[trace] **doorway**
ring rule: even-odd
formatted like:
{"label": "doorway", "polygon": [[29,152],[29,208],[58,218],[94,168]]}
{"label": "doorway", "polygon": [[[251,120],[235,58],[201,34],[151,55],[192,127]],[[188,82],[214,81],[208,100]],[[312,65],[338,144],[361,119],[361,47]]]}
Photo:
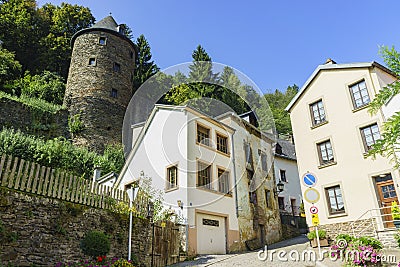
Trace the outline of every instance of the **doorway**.
{"label": "doorway", "polygon": [[391,213],[391,206],[393,201],[399,203],[395,188],[392,177],[391,173],[386,173],[375,177],[375,182],[378,195],[378,200],[382,209],[382,216],[384,223],[384,228],[394,228],[393,219]]}

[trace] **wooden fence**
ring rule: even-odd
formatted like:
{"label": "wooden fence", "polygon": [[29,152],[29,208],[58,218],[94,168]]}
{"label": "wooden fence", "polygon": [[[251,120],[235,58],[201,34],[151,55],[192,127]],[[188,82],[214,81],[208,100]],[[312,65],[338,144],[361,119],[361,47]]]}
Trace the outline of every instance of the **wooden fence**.
{"label": "wooden fence", "polygon": [[[130,201],[125,190],[116,189],[74,176],[64,171],[47,167],[41,166],[39,164],[3,154],[0,160],[0,186],[24,192],[67,201],[99,208],[110,208],[117,202],[126,202]],[[137,209],[144,209],[138,206]]]}

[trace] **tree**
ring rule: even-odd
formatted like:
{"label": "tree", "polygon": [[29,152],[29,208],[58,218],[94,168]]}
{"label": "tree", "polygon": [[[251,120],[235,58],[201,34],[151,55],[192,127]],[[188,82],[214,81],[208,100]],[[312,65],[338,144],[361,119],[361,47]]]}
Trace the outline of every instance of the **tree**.
{"label": "tree", "polygon": [[45,24],[42,17],[37,10],[37,5],[35,0],[10,0],[6,1],[3,1],[0,7],[0,38],[3,42],[3,46],[10,51],[15,52],[17,60],[22,64],[23,70],[34,70],[40,66],[39,57],[42,50],[40,44],[40,39],[44,36],[45,28]]}
{"label": "tree", "polygon": [[7,91],[4,87],[6,83],[7,83],[19,77],[21,73],[21,64],[16,60],[15,59],[15,54],[5,49],[0,49],[0,90]]}
{"label": "tree", "polygon": [[138,54],[136,60],[136,65],[134,77],[134,92],[148,79],[159,71],[159,69],[152,59],[151,49],[149,44],[144,35],[142,34],[137,38],[136,43],[138,50]]}
{"label": "tree", "polygon": [[[400,166],[400,158],[396,158],[400,153],[400,111],[398,111],[383,124],[383,130],[381,135],[381,139],[376,141],[371,150],[369,150],[368,155],[374,158],[378,155],[386,156],[392,160],[398,169]],[[390,48],[381,46],[380,53],[385,63],[392,72],[394,72],[397,78],[393,83],[389,84],[381,90],[370,104],[369,110],[371,114],[375,114],[380,110],[382,106],[386,104],[394,97],[400,95],[400,82],[398,78],[400,75],[400,53],[396,51],[394,47]]]}
{"label": "tree", "polygon": [[276,131],[281,134],[292,134],[292,130],[291,125],[289,113],[285,112],[285,108],[291,100],[297,93],[299,88],[296,84],[292,86],[288,86],[284,93],[278,90],[273,93],[265,94],[265,98],[269,105],[272,112],[274,118]]}
{"label": "tree", "polygon": [[46,24],[47,34],[41,38],[40,43],[43,47],[43,51],[40,56],[41,58],[42,68],[60,74],[65,80],[67,77],[69,68],[72,49],[70,43],[72,36],[78,31],[91,26],[95,20],[89,8],[65,3],[62,3],[61,6],[55,6],[51,4],[47,4],[38,10]]}

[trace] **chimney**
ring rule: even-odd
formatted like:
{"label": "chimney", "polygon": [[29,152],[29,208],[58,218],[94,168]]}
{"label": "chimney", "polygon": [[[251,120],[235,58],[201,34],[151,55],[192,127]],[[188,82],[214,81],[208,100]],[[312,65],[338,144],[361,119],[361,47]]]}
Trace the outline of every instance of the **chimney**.
{"label": "chimney", "polygon": [[324,64],[324,65],[333,64],[337,64],[335,61],[330,58],[328,58]]}

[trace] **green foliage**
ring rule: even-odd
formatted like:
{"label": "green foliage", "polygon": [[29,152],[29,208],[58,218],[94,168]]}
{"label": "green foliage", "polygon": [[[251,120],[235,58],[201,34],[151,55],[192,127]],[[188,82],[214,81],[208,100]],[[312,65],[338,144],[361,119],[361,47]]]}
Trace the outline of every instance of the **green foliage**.
{"label": "green foliage", "polygon": [[15,54],[5,49],[0,49],[0,90],[4,90],[4,85],[9,82],[17,78],[18,78],[21,73],[21,69],[22,67],[20,63],[16,60],[15,59]]}
{"label": "green foliage", "polygon": [[136,58],[135,57],[135,62],[136,66],[134,74],[134,92],[149,78],[155,74],[159,71],[159,69],[152,59],[151,49],[149,44],[147,40],[144,35],[141,35],[137,38],[136,43],[138,50],[138,54]]}
{"label": "green foliage", "polygon": [[116,261],[116,262],[112,264],[112,267],[131,267],[138,266],[138,262],[136,256],[137,255],[132,255],[135,257],[133,257],[131,262],[127,261],[129,260],[124,259],[120,259]]}
{"label": "green foliage", "polygon": [[24,70],[28,70],[35,74],[47,69],[48,71],[56,72],[66,78],[69,66],[71,52],[70,41],[73,34],[79,30],[90,26],[94,23],[94,18],[88,8],[80,6],[63,3],[59,6],[55,6],[51,4],[46,4],[39,9],[35,0],[11,0],[2,2],[0,9],[0,38],[4,43],[5,48],[16,53],[16,58],[22,65]]}
{"label": "green foliage", "polygon": [[345,240],[347,244],[348,244],[356,239],[356,238],[348,234],[338,234],[336,237],[336,241],[341,240]]}
{"label": "green foliage", "polygon": [[[308,239],[311,240],[315,239],[317,237],[316,235],[316,231],[314,230],[310,232],[307,235]],[[318,230],[318,234],[320,239],[326,239],[326,231],[324,230]]]}
{"label": "green foliage", "polygon": [[364,246],[370,246],[374,248],[375,249],[379,250],[383,248],[383,247],[382,243],[378,240],[374,238],[366,236],[362,236],[364,237],[359,237],[356,241],[360,242],[358,243]]}
{"label": "green foliage", "polygon": [[24,77],[14,82],[14,90],[21,92],[21,95],[24,97],[41,99],[53,104],[62,105],[65,92],[65,85],[62,77],[54,73],[47,71],[45,71],[39,75],[30,75],[28,71]]}
{"label": "green foliage", "polygon": [[80,246],[81,249],[84,254],[93,257],[102,256],[107,255],[110,249],[110,244],[109,237],[105,234],[103,232],[97,231],[91,231],[87,233],[81,241]]}
{"label": "green foliage", "polygon": [[53,104],[41,99],[24,96],[19,97],[10,95],[1,91],[0,92],[0,99],[5,98],[13,100],[22,103],[27,106],[32,108],[35,110],[41,112],[56,113],[60,110],[65,108],[64,107],[60,105]]}
{"label": "green foliage", "polygon": [[90,180],[95,165],[99,165],[102,170],[106,173],[111,171],[118,172],[122,169],[124,161],[122,147],[110,145],[106,148],[105,153],[101,155],[89,151],[85,148],[77,147],[67,140],[63,138],[57,138],[49,140],[44,140],[40,138],[22,133],[22,132],[4,128],[0,133],[0,154],[8,154],[44,165],[49,167],[62,169],[70,172],[78,176],[82,176]]}
{"label": "green foliage", "polygon": [[400,248],[400,231],[398,231],[394,236],[395,239],[397,243],[399,248]]}
{"label": "green foliage", "polygon": [[[396,168],[400,168],[400,159],[396,159],[396,153],[400,153],[400,112],[397,112],[391,117],[383,124],[383,130],[381,134],[381,139],[376,141],[376,142],[368,152],[368,155],[374,158],[378,155],[386,156],[393,162]],[[370,104],[369,110],[371,114],[377,113],[383,105],[387,104],[392,98],[400,93],[400,81],[397,79],[392,83],[383,88],[375,97]],[[397,52],[394,47],[390,48],[386,47],[381,47],[380,52],[387,66],[399,77],[400,73],[400,53]]]}
{"label": "green foliage", "polygon": [[84,129],[84,125],[80,118],[81,115],[80,114],[76,114],[68,118],[68,122],[69,130],[72,134],[77,134],[83,131]]}
{"label": "green foliage", "polygon": [[400,220],[400,210],[399,206],[396,201],[393,201],[391,205],[391,213],[394,221],[395,220]]}
{"label": "green foliage", "polygon": [[284,93],[278,90],[273,93],[265,94],[265,99],[267,100],[273,115],[277,132],[281,134],[292,134],[292,130],[291,125],[289,113],[285,111],[286,106],[288,105],[291,100],[297,93],[299,89],[297,85],[288,86]]}

